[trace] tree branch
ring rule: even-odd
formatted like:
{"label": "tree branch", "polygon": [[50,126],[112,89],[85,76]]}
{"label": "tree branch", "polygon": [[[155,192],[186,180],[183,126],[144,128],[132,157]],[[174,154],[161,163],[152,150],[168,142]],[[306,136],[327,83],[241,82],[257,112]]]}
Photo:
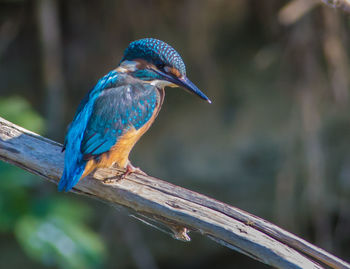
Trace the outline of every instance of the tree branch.
{"label": "tree branch", "polygon": [[321,0],[321,1],[329,6],[333,7],[334,8],[338,8],[344,10],[346,12],[350,13],[350,0]]}
{"label": "tree branch", "polygon": [[[122,171],[115,168],[99,169],[83,180],[74,188],[73,192],[101,200],[112,206],[124,208],[132,215],[142,221],[170,234],[177,239],[190,242],[189,231],[196,231],[227,247],[238,251],[264,263],[280,268],[321,268],[325,265],[335,268],[350,268],[350,265],[329,253],[266,221],[241,210],[205,196],[152,177],[135,174],[129,176],[112,184],[106,184],[101,180],[117,178]],[[64,155],[61,151],[62,146],[58,143],[42,137],[0,118],[0,159],[13,164],[57,184],[62,172]]]}
{"label": "tree branch", "polygon": [[341,9],[346,12],[350,14],[350,0],[291,0],[282,7],[278,13],[279,22],[285,25],[289,25],[293,24],[306,14],[310,12],[313,8],[317,6],[322,5],[321,1],[322,2],[329,7]]}

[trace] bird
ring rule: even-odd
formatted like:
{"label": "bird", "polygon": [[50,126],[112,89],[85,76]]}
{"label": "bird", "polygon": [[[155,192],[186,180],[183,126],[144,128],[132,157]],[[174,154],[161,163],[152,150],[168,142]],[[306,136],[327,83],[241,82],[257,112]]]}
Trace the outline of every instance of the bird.
{"label": "bird", "polygon": [[161,109],[165,95],[164,87],[180,87],[196,95],[211,104],[210,99],[187,78],[185,65],[179,53],[172,47],[163,41],[152,38],[143,38],[132,42],[128,45],[118,66],[100,79],[97,83],[85,96],[80,103],[66,134],[62,152],[65,151],[63,173],[58,185],[58,191],[69,191],[82,179],[98,168],[116,166],[127,170],[125,174],[142,171],[133,166],[129,160],[129,155],[134,145],[150,127]]}

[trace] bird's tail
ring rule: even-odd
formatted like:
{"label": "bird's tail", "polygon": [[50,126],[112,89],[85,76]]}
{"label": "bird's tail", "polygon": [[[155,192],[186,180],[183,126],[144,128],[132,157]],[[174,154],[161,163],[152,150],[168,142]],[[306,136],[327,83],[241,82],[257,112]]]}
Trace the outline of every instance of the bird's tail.
{"label": "bird's tail", "polygon": [[69,191],[77,184],[81,177],[83,173],[85,168],[86,162],[84,162],[80,164],[75,166],[74,169],[70,169],[65,165],[64,171],[62,176],[59,182],[58,187],[58,191],[64,191],[68,192]]}

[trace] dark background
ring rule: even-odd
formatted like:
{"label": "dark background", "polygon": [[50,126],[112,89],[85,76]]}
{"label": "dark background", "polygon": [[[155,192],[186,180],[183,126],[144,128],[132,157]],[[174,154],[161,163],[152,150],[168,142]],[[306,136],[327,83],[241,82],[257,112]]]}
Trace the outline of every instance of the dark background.
{"label": "dark background", "polygon": [[[149,174],[205,194],[271,221],[348,261],[350,257],[350,185],[349,26],[349,17],[341,11],[322,5],[320,1],[245,0],[191,1],[156,1],[146,0],[110,1],[1,0],[0,6],[0,116],[60,142],[80,100],[99,78],[117,66],[129,42],[144,37],[158,38],[172,45],[184,58],[189,78],[213,100],[210,105],[176,87],[167,89],[164,106],[153,126],[135,147],[131,155],[132,162]],[[179,242],[102,203],[69,194],[58,193],[55,186],[14,167],[0,162],[0,268],[268,268],[266,266],[219,245],[197,234],[192,234],[192,243]]]}

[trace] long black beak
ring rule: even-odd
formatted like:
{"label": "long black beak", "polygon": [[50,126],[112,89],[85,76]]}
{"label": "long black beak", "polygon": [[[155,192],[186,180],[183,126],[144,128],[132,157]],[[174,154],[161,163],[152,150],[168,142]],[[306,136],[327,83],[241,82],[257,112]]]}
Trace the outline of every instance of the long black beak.
{"label": "long black beak", "polygon": [[191,93],[193,93],[209,103],[211,103],[211,100],[190,81],[186,76],[184,77],[180,77],[180,78],[167,74],[167,73],[156,70],[156,72],[162,76],[166,80],[181,87],[185,89]]}
{"label": "long black beak", "polygon": [[196,85],[195,85],[186,77],[182,78],[175,78],[175,80],[173,83],[177,85],[182,87],[190,92],[195,94],[201,98],[209,103],[211,103],[211,101],[203,92],[198,89]]}

